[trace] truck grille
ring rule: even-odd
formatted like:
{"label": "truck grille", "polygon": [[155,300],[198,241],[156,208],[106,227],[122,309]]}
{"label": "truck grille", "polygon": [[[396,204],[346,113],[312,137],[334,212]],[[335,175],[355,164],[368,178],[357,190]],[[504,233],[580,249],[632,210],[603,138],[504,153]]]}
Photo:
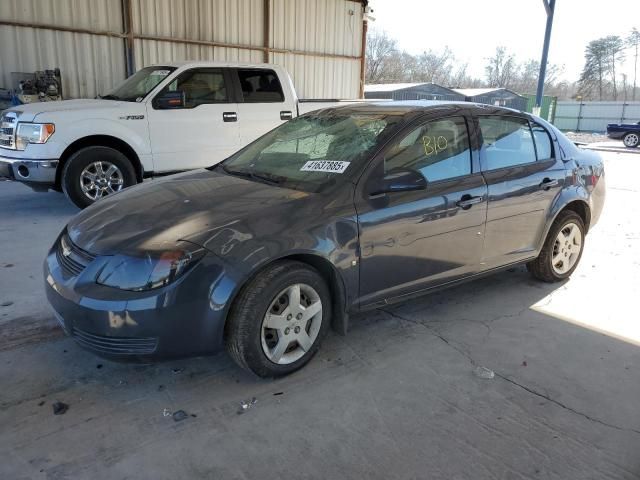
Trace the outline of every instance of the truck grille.
{"label": "truck grille", "polygon": [[5,112],[0,119],[0,147],[5,148],[11,149],[15,149],[15,131],[17,124],[18,112]]}
{"label": "truck grille", "polygon": [[61,236],[56,249],[56,257],[64,276],[68,278],[78,276],[95,258],[95,256],[81,249],[72,243],[66,232]]}
{"label": "truck grille", "polygon": [[158,343],[158,338],[154,337],[111,337],[100,335],[96,335],[77,328],[73,328],[72,335],[75,341],[86,348],[101,353],[113,355],[140,355],[151,354],[156,350]]}

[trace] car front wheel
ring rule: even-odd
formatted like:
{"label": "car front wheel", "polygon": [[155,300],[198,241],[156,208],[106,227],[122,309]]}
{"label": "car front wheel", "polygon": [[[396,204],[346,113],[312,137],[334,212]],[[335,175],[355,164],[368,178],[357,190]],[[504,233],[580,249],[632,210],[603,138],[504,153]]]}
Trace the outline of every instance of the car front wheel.
{"label": "car front wheel", "polygon": [[113,148],[102,146],[90,146],[75,152],[65,163],[61,178],[62,188],[67,197],[79,208],[85,208],[105,196],[113,194],[127,187],[137,183],[135,171],[131,163],[125,155]]}
{"label": "car front wheel", "polygon": [[577,267],[583,251],[585,236],[585,230],[584,223],[579,215],[571,210],[567,210],[558,215],[551,228],[538,258],[528,263],[527,267],[534,277],[545,282],[556,282],[561,281],[569,277]]}
{"label": "car front wheel", "polygon": [[282,261],[269,266],[260,272],[242,289],[230,312],[225,331],[225,341],[229,354],[239,366],[262,377],[276,377],[286,375],[301,368],[314,356],[328,330],[331,320],[331,302],[328,287],[315,269],[303,263],[295,261]]}
{"label": "car front wheel", "polygon": [[628,133],[624,135],[623,140],[624,145],[629,148],[633,148],[638,146],[640,142],[640,134],[631,132],[633,133]]}

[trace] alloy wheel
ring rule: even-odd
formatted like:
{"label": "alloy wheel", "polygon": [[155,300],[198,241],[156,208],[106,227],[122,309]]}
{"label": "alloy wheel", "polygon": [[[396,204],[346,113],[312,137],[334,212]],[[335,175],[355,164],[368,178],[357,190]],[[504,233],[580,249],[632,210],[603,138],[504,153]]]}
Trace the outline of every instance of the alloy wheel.
{"label": "alloy wheel", "polygon": [[629,133],[624,137],[623,142],[627,147],[635,147],[639,144],[640,138],[637,134],[633,133]]}
{"label": "alloy wheel", "polygon": [[80,175],[80,186],[82,191],[90,200],[95,201],[104,196],[118,192],[124,187],[124,180],[122,172],[117,166],[110,162],[106,161],[96,161],[86,166],[82,171]]}

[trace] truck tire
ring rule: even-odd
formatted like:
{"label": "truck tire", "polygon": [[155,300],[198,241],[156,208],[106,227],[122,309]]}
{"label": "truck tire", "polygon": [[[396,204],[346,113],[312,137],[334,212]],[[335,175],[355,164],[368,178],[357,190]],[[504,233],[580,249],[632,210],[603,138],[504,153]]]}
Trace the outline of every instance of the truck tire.
{"label": "truck tire", "polygon": [[122,153],[110,147],[102,146],[89,146],[75,152],[67,161],[63,169],[61,179],[61,185],[64,193],[75,205],[82,209],[87,207],[106,195],[112,194],[137,183],[135,171],[129,159]]}
{"label": "truck tire", "polygon": [[629,148],[633,148],[637,147],[640,143],[640,133],[632,132],[628,133],[626,133],[623,138],[623,142],[625,146]]}

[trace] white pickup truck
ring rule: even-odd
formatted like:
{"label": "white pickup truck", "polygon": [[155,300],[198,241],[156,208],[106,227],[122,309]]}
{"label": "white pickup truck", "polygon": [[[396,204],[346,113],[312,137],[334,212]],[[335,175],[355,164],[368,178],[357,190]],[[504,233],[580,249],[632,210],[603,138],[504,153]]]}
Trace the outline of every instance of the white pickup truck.
{"label": "white pickup truck", "polygon": [[144,178],[213,165],[278,125],[303,113],[336,105],[337,100],[298,100],[290,76],[282,66],[267,64],[240,64],[205,62],[171,63],[143,68],[109,94],[93,100],[74,100],[38,103],[16,106],[2,112],[0,119],[0,176],[23,182],[37,191],[62,190],[77,206],[84,208],[104,196],[140,182]]}

